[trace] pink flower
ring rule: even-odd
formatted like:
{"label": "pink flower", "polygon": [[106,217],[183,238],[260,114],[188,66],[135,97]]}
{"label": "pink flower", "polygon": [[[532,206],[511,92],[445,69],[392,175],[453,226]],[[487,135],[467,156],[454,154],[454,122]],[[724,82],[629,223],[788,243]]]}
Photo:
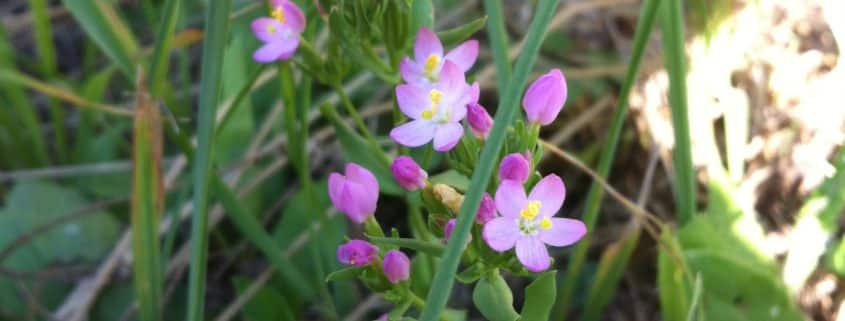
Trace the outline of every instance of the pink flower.
{"label": "pink flower", "polygon": [[260,63],[269,63],[279,60],[287,60],[292,56],[298,47],[299,43],[299,34],[305,29],[305,17],[301,10],[292,2],[285,0],[272,0],[272,6],[271,17],[261,17],[256,19],[251,23],[251,27],[257,38],[263,42],[262,46],[254,52],[253,59]]}
{"label": "pink flower", "polygon": [[496,217],[496,211],[495,204],[493,199],[489,193],[485,192],[482,197],[480,205],[476,215],[476,223],[483,225]]}
{"label": "pink flower", "polygon": [[453,218],[448,220],[443,229],[444,237],[444,238],[447,242],[450,238],[454,229],[456,223],[456,219]]}
{"label": "pink flower", "polygon": [[390,168],[393,175],[397,182],[404,188],[409,191],[413,191],[425,187],[427,177],[428,177],[427,173],[410,157],[406,156],[400,156],[395,159]]}
{"label": "pink flower", "polygon": [[396,250],[390,250],[385,254],[382,267],[386,277],[391,283],[395,284],[408,279],[410,274],[410,260],[403,252]]}
{"label": "pink flower", "polygon": [[369,217],[374,214],[379,194],[379,185],[374,175],[365,168],[353,163],[348,163],[345,168],[345,176],[338,173],[331,173],[328,180],[329,196],[334,206],[351,220],[357,223],[362,223]]}
{"label": "pink flower", "polygon": [[495,218],[484,225],[482,234],[485,241],[494,251],[503,252],[515,247],[517,257],[527,270],[534,272],[540,272],[549,268],[550,258],[545,244],[553,246],[566,246],[574,243],[581,239],[586,232],[586,226],[579,220],[553,217],[561,207],[565,196],[565,187],[561,179],[552,173],[539,181],[527,197],[521,183],[513,180],[506,180],[501,183],[496,192],[495,201],[497,209],[504,216]]}
{"label": "pink flower", "polygon": [[337,259],[343,264],[355,266],[364,266],[369,264],[377,259],[378,248],[370,243],[362,240],[357,240],[353,239],[344,244],[340,245],[337,250]]}
{"label": "pink flower", "polygon": [[557,116],[563,106],[567,96],[567,88],[566,81],[562,72],[558,69],[553,69],[545,74],[532,83],[525,94],[522,103],[527,118],[530,122],[545,125],[550,124]]}
{"label": "pink flower", "polygon": [[505,156],[500,163],[499,172],[499,179],[503,181],[506,180],[514,180],[521,184],[526,181],[530,173],[530,165],[528,160],[520,153],[513,153]]}
{"label": "pink flower", "polygon": [[450,150],[457,144],[463,134],[463,128],[460,122],[466,115],[466,106],[470,99],[469,87],[465,81],[464,75],[452,61],[446,61],[442,69],[440,80],[434,87],[429,89],[413,84],[404,84],[396,87],[397,102],[402,112],[413,120],[391,130],[390,136],[394,141],[404,146],[413,147],[421,146],[433,140],[435,151],[444,152]]}
{"label": "pink flower", "polygon": [[445,65],[445,61],[450,61],[456,65],[461,73],[464,73],[470,69],[474,63],[478,55],[478,43],[475,39],[464,42],[444,56],[442,44],[434,32],[426,28],[421,28],[418,33],[414,48],[414,52],[415,60],[405,57],[400,64],[400,72],[404,80],[410,84],[415,84],[426,87],[438,82],[442,69]]}

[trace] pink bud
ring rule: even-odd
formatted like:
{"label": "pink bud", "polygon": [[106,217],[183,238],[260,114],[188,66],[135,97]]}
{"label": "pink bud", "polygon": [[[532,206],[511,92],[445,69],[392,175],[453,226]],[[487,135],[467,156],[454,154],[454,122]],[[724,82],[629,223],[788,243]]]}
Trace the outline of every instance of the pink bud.
{"label": "pink bud", "polygon": [[467,105],[467,120],[472,133],[477,137],[481,139],[486,139],[493,124],[493,120],[484,107],[476,103]]}
{"label": "pink bud", "polygon": [[352,162],[346,165],[344,176],[338,173],[331,173],[328,182],[329,196],[334,206],[351,220],[357,223],[363,223],[366,219],[374,214],[379,194],[379,185],[374,175],[365,168]]}
{"label": "pink bud", "polygon": [[401,281],[408,279],[410,274],[410,260],[403,252],[396,250],[390,250],[385,254],[383,262],[383,270],[387,278],[391,283],[395,284]]}
{"label": "pink bud", "polygon": [[513,153],[505,156],[500,163],[499,172],[499,179],[503,181],[506,180],[512,180],[524,183],[527,179],[529,175],[529,168],[530,166],[528,161],[521,153]]}
{"label": "pink bud", "polygon": [[476,216],[476,222],[482,225],[495,218],[496,216],[496,208],[495,203],[493,199],[490,194],[485,192],[483,196],[478,210]]}
{"label": "pink bud", "polygon": [[456,219],[449,219],[445,225],[443,231],[444,235],[444,239],[447,241],[449,240],[454,229],[456,223]]}
{"label": "pink bud", "polygon": [[556,118],[563,106],[567,96],[567,88],[566,81],[562,72],[558,69],[552,69],[549,73],[545,74],[532,83],[525,94],[522,103],[523,107],[526,112],[526,117],[530,122],[544,125],[548,125]]}
{"label": "pink bud", "polygon": [[363,240],[351,240],[346,243],[339,246],[337,252],[337,257],[340,262],[347,265],[360,266],[365,266],[376,260],[378,251],[377,247]]}
{"label": "pink bud", "polygon": [[393,175],[397,182],[404,188],[409,191],[414,191],[425,186],[426,180],[428,176],[426,172],[410,157],[406,156],[400,156],[395,159],[390,168]]}

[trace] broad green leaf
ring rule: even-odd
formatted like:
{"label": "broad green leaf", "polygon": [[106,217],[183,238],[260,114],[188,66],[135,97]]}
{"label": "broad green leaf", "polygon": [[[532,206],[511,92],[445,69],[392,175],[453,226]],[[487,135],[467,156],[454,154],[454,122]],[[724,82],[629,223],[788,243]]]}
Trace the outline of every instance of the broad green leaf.
{"label": "broad green leaf", "polygon": [[556,271],[552,270],[542,274],[525,288],[525,301],[520,316],[520,321],[543,321],[548,320],[556,298],[556,280],[555,282]]}
{"label": "broad green leaf", "polygon": [[[690,306],[689,298],[690,294],[690,288],[689,281],[684,273],[687,269],[685,262],[682,257],[674,256],[663,247],[661,247],[658,258],[657,288],[659,293],[661,313],[663,320],[670,321],[680,321],[685,320]],[[677,239],[673,232],[667,229],[661,234],[661,242],[669,247],[672,252],[679,253],[681,249]]]}
{"label": "broad green leaf", "polygon": [[83,29],[121,70],[129,79],[134,79],[136,60],[139,54],[139,46],[131,31],[113,6],[111,2],[103,0],[63,0],[63,3]]}
{"label": "broad green leaf", "polygon": [[353,267],[348,267],[337,270],[329,274],[326,278],[326,282],[329,282],[345,280],[350,280],[356,278],[360,274],[362,270],[367,267],[351,266]]}
{"label": "broad green leaf", "polygon": [[473,291],[473,302],[475,306],[485,318],[491,321],[511,321],[516,320],[520,317],[513,308],[513,296],[511,290],[505,281],[498,272],[493,272],[482,278],[477,282]]}
{"label": "broad green leaf", "polygon": [[471,37],[475,33],[485,26],[487,20],[487,16],[483,16],[460,26],[447,30],[442,31],[437,33],[438,37],[441,41],[444,47],[450,47],[455,46]]}

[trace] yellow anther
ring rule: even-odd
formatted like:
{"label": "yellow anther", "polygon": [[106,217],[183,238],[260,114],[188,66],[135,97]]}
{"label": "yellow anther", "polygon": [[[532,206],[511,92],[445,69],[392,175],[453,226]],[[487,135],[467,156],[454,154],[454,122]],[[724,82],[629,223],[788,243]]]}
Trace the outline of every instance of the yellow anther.
{"label": "yellow anther", "polygon": [[546,230],[551,229],[553,225],[551,219],[547,217],[545,217],[541,220],[540,224],[540,228]]}
{"label": "yellow anther", "polygon": [[439,65],[440,61],[440,57],[436,54],[430,54],[426,59],[424,63],[424,72],[427,78],[433,78],[433,73],[435,68]]}
{"label": "yellow anther", "polygon": [[271,25],[267,25],[266,30],[268,33],[272,33],[271,34],[276,32],[276,27],[274,25],[270,24]]}
{"label": "yellow anther", "polygon": [[285,23],[286,19],[283,8],[281,6],[277,6],[271,13],[271,15],[273,18],[281,23]]}
{"label": "yellow anther", "polygon": [[442,92],[436,89],[432,89],[429,93],[429,97],[431,101],[432,107],[433,107],[439,104],[442,98],[443,94]]}
{"label": "yellow anther", "polygon": [[533,220],[538,215],[540,207],[541,207],[541,203],[537,201],[529,201],[526,207],[526,208],[521,211],[520,212],[520,216],[524,219]]}
{"label": "yellow anther", "polygon": [[421,115],[423,119],[428,120],[430,120],[434,115],[434,111],[432,110],[424,110]]}

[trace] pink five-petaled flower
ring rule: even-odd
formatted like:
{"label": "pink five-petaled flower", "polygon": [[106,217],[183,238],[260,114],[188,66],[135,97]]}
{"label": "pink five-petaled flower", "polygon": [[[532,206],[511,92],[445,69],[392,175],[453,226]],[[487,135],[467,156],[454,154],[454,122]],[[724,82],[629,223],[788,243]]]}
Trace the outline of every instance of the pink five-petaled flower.
{"label": "pink five-petaled flower", "polygon": [[369,264],[377,259],[378,248],[372,244],[366,241],[353,239],[344,244],[340,245],[337,250],[337,259],[343,264],[355,266],[364,266]]}
{"label": "pink five-petaled flower", "polygon": [[521,183],[513,180],[506,180],[501,183],[496,192],[495,199],[497,209],[503,216],[494,219],[485,224],[482,233],[485,242],[495,251],[502,252],[509,250],[515,246],[517,259],[531,272],[540,272],[546,270],[550,264],[550,257],[545,245],[558,246],[566,246],[576,242],[586,233],[586,226],[580,221],[572,219],[553,217],[562,205],[565,195],[565,188],[561,179],[554,174],[546,176],[538,183],[527,197]]}
{"label": "pink five-petaled flower", "polygon": [[345,168],[345,176],[338,173],[331,173],[328,182],[329,196],[334,206],[351,220],[357,223],[362,223],[369,217],[374,214],[379,194],[379,185],[374,175],[365,168],[353,163],[348,163]]}
{"label": "pink five-petaled flower", "polygon": [[390,282],[394,284],[409,278],[410,272],[410,260],[403,252],[396,250],[390,250],[385,255],[383,261],[383,270],[385,275]]}
{"label": "pink five-petaled flower", "polygon": [[466,115],[466,106],[471,98],[469,88],[465,81],[464,75],[452,61],[446,61],[442,69],[439,82],[432,88],[427,88],[412,84],[404,84],[396,87],[397,102],[402,112],[413,120],[391,130],[390,136],[394,141],[404,146],[413,147],[421,146],[433,140],[435,150],[441,152],[449,151],[457,144],[463,134],[463,128],[460,122]]}
{"label": "pink five-petaled flower", "polygon": [[441,71],[444,66],[446,61],[450,61],[458,67],[460,72],[464,73],[470,69],[476,60],[478,53],[478,42],[475,40],[469,40],[461,44],[444,56],[442,44],[434,32],[426,28],[421,28],[418,33],[415,44],[414,49],[415,60],[405,57],[400,64],[400,72],[402,77],[407,83],[420,85],[426,87],[438,82],[441,75]]}
{"label": "pink five-petaled flower", "polygon": [[287,60],[292,56],[298,47],[299,43],[299,36],[305,27],[305,18],[301,10],[292,2],[285,0],[271,0],[272,6],[271,17],[261,17],[254,20],[251,24],[251,28],[258,39],[262,41],[263,45],[253,53],[253,59],[260,63],[269,63],[279,60]]}
{"label": "pink five-petaled flower", "polygon": [[526,117],[529,122],[544,125],[548,125],[555,119],[562,108],[567,97],[567,85],[563,73],[558,69],[553,69],[540,77],[532,83],[526,92],[522,101],[522,105],[526,113]]}
{"label": "pink five-petaled flower", "polygon": [[395,159],[390,168],[394,177],[401,187],[409,191],[413,191],[425,187],[427,177],[428,177],[427,173],[410,157],[406,156],[400,156]]}
{"label": "pink five-petaled flower", "polygon": [[514,180],[520,183],[524,183],[527,179],[529,175],[530,167],[529,161],[521,153],[513,153],[505,156],[500,163],[499,172],[499,179],[503,181],[506,180]]}
{"label": "pink five-petaled flower", "polygon": [[485,192],[482,197],[478,211],[477,211],[475,220],[477,224],[483,225],[496,217],[496,212],[495,203],[493,199],[489,193]]}

